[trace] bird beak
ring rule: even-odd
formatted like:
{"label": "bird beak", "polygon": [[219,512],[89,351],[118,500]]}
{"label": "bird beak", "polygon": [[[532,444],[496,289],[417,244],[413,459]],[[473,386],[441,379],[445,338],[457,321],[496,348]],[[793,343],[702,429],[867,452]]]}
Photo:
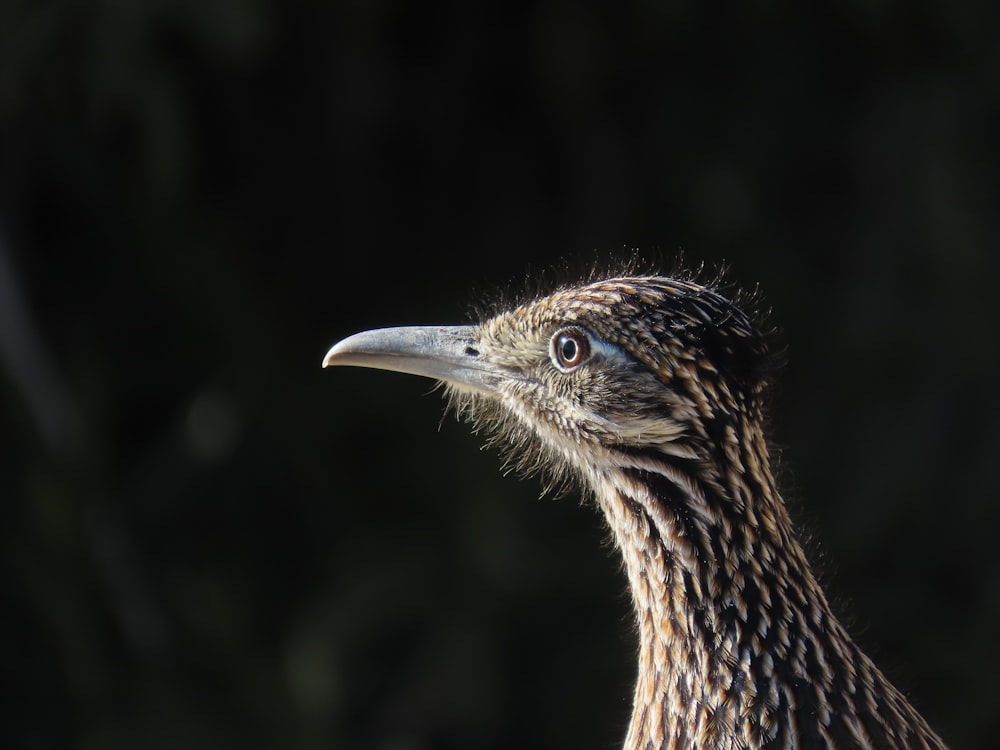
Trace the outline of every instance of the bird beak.
{"label": "bird beak", "polygon": [[495,394],[505,375],[500,368],[485,361],[481,357],[475,337],[476,326],[421,326],[388,328],[366,331],[351,336],[334,345],[323,360],[323,367],[345,365],[381,369],[423,376],[446,382],[462,389]]}

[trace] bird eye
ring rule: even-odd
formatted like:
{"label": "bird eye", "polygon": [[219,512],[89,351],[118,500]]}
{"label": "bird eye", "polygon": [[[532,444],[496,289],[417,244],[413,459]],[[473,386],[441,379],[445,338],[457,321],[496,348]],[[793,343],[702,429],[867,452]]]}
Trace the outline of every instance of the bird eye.
{"label": "bird eye", "polygon": [[586,333],[579,329],[573,328],[559,330],[552,338],[550,355],[553,361],[560,369],[568,370],[576,367],[589,358],[591,351],[590,339]]}

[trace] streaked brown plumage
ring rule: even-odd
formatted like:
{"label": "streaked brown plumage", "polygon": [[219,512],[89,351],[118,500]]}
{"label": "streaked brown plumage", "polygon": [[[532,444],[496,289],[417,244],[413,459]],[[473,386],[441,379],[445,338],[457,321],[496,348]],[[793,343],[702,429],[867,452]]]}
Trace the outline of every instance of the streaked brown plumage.
{"label": "streaked brown plumage", "polygon": [[944,748],[941,739],[856,645],[834,615],[806,559],[776,485],[763,429],[763,403],[772,360],[765,341],[746,315],[718,292],[690,281],[658,277],[618,277],[568,287],[495,316],[476,326],[386,329],[351,336],[330,349],[324,365],[357,365],[408,372],[443,380],[458,411],[491,427],[518,466],[578,481],[602,509],[622,553],[635,607],[640,637],[639,666],[627,748]]}

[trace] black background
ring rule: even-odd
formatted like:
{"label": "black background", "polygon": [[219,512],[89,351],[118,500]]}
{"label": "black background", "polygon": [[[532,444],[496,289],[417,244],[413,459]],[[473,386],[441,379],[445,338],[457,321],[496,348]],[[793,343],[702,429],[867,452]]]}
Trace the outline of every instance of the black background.
{"label": "black background", "polygon": [[464,322],[481,296],[557,264],[629,255],[730,266],[730,280],[763,291],[789,352],[771,411],[785,484],[832,594],[861,641],[955,747],[989,747],[997,738],[1000,611],[998,212],[1000,201],[1000,26],[994,4],[966,2],[536,4],[172,2],[8,2],[0,6],[0,527],[2,534],[3,745],[24,748],[616,748],[628,717],[635,646],[624,579],[597,512],[571,498],[537,500],[538,481],[502,477],[495,454],[448,416],[427,381],[384,373],[318,367],[329,344],[358,329],[395,324]]}

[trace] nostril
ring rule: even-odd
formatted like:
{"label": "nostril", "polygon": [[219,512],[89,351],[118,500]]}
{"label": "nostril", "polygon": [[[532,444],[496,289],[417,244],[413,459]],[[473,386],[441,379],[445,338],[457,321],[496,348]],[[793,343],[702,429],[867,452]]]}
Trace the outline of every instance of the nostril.
{"label": "nostril", "polygon": [[479,351],[472,346],[468,346],[465,350],[465,354],[471,357],[479,357]]}

